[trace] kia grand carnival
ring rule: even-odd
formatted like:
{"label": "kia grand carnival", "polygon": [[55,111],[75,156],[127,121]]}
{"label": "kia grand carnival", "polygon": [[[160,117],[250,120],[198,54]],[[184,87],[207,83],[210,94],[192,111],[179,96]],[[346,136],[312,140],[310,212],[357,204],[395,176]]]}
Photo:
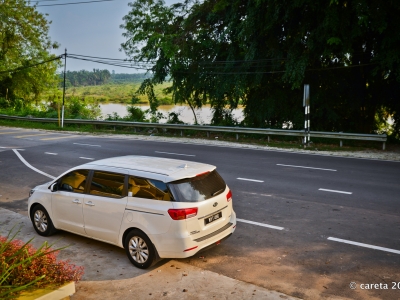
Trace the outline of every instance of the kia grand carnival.
{"label": "kia grand carnival", "polygon": [[39,235],[48,236],[59,230],[63,230],[119,246],[125,249],[130,261],[138,268],[147,268],[160,258],[182,258],[189,257],[204,249],[218,244],[234,232],[236,225],[236,216],[232,206],[232,193],[216,170],[215,166],[195,162],[143,156],[124,156],[95,161],[72,168],[51,182],[38,186],[31,190],[28,202],[28,212],[35,230]]}

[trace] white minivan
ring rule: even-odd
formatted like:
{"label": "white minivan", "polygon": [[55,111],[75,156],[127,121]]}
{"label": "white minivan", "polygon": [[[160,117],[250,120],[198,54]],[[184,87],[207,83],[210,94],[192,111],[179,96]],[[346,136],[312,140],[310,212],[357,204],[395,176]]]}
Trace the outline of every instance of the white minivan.
{"label": "white minivan", "polygon": [[160,258],[182,258],[189,257],[206,248],[217,245],[234,232],[236,225],[236,216],[232,204],[232,193],[214,166],[201,163],[163,158],[131,155],[111,158],[90,162],[70,169],[51,182],[38,186],[31,190],[28,202],[28,212],[36,232],[40,235],[48,236],[60,229],[116,245],[125,248],[130,261],[137,267],[146,269]]}

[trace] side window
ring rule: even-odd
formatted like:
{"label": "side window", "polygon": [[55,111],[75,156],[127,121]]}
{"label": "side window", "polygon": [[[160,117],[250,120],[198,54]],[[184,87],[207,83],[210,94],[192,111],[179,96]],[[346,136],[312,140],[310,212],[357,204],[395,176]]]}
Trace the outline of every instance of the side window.
{"label": "side window", "polygon": [[99,171],[94,171],[90,187],[89,193],[93,195],[108,197],[115,198],[122,198],[123,196],[125,175],[114,173]]}
{"label": "side window", "polygon": [[58,182],[58,190],[79,193],[84,193],[86,182],[87,177],[89,172],[88,170],[75,170],[62,177]]}
{"label": "side window", "polygon": [[133,197],[145,198],[149,199],[158,200],[169,201],[173,201],[173,197],[168,188],[166,183],[156,180],[139,178],[140,177],[129,176],[128,192],[131,192]]}

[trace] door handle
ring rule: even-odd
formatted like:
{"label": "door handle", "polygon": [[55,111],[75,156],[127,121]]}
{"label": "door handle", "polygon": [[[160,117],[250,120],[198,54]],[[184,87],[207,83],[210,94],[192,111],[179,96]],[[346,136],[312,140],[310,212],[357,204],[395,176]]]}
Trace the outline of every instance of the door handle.
{"label": "door handle", "polygon": [[85,204],[90,206],[94,206],[96,204],[94,204],[90,201],[86,202],[85,203]]}
{"label": "door handle", "polygon": [[80,200],[76,199],[72,201],[74,203],[81,204]]}

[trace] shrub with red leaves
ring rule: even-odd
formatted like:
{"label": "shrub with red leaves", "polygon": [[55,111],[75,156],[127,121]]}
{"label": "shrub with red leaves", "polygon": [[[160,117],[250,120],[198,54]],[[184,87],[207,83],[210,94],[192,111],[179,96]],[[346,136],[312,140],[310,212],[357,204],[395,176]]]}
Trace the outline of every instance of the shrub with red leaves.
{"label": "shrub with red leaves", "polygon": [[17,296],[20,291],[29,287],[41,288],[49,286],[59,286],[65,283],[73,281],[78,282],[83,275],[83,267],[78,267],[68,261],[57,260],[59,249],[54,250],[45,242],[38,250],[28,243],[0,236],[0,298],[8,298],[7,295],[13,297]]}

